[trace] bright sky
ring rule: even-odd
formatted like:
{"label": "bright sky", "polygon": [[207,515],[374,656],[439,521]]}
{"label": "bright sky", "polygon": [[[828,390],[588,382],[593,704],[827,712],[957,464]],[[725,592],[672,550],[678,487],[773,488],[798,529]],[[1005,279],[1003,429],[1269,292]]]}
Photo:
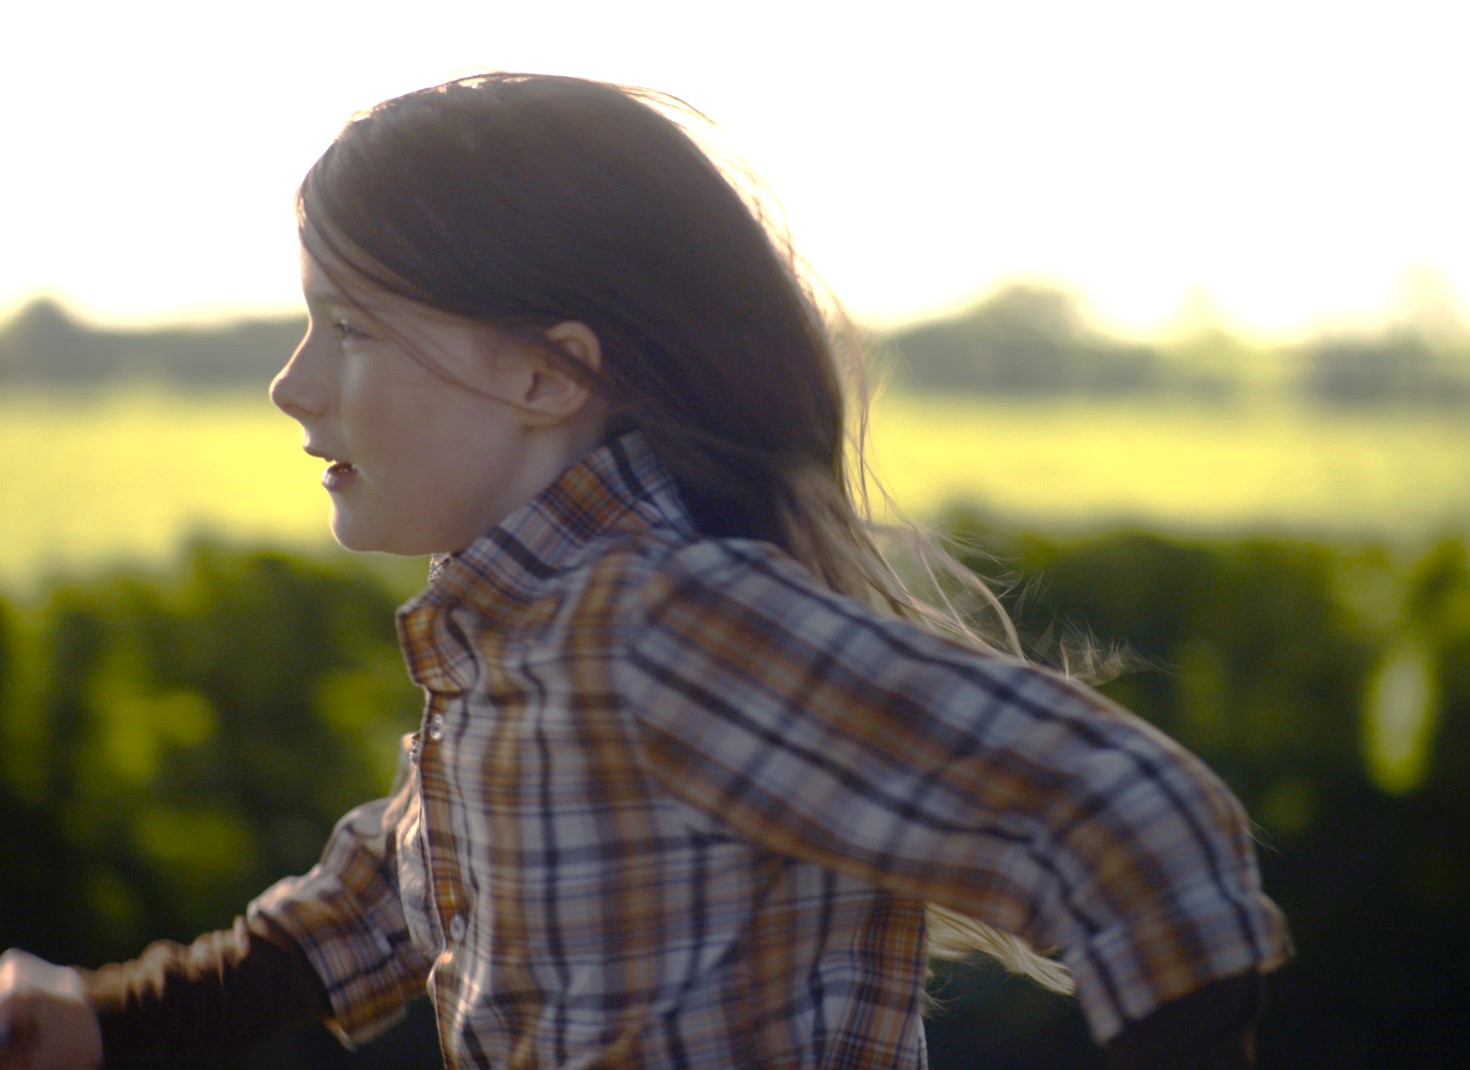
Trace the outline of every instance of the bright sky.
{"label": "bright sky", "polygon": [[96,322],[168,321],[297,308],[295,236],[289,201],[296,182],[350,113],[387,96],[485,67],[571,73],[653,86],[679,95],[712,116],[784,203],[799,249],[860,321],[887,326],[971,301],[1009,279],[1051,277],[1075,286],[1104,320],[1137,330],[1160,326],[1202,289],[1228,319],[1259,331],[1298,331],[1329,317],[1372,317],[1388,311],[1407,270],[1438,270],[1461,298],[1470,297],[1470,159],[1463,125],[1470,86],[1458,0],[1006,0],[908,0],[904,3],[675,0],[397,0],[79,1],[24,5],[9,15],[0,54],[0,316],[36,295],[51,293]]}

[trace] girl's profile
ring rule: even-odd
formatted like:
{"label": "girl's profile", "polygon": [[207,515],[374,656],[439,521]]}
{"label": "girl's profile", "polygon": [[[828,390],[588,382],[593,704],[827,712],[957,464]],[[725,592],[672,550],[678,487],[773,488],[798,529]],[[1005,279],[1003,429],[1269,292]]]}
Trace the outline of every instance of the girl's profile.
{"label": "girl's profile", "polygon": [[162,1051],[214,1055],[289,1028],[323,1022],[349,1044],[370,1039],[427,994],[447,1067],[924,1067],[923,992],[929,956],[984,952],[1049,987],[1075,992],[1093,1035],[1119,1067],[1249,1067],[1262,977],[1290,955],[1285,921],[1260,886],[1245,813],[1204,763],[1132,715],[914,595],[882,552],[865,518],[841,348],[783,246],[658,95],[569,77],[492,73],[389,99],[351,122],[308,173],[297,194],[308,333],[270,388],[273,402],[303,428],[305,450],[322,459],[333,533],[347,549],[433,556],[429,585],[398,612],[407,673],[426,695],[421,723],[407,726],[392,792],[343,816],[315,868],[266,888],[228,929],[97,969],[61,967],[12,951],[0,967],[0,1067],[123,1066]]}

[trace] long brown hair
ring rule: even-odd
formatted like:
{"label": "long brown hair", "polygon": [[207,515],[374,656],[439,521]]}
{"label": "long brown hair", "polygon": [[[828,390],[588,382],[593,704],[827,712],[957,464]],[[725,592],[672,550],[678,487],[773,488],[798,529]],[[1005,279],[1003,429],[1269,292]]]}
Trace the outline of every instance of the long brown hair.
{"label": "long brown hair", "polygon": [[[620,425],[641,429],[675,482],[697,528],[706,535],[744,537],[776,543],[834,589],[994,649],[959,613],[916,597],[879,550],[868,523],[862,443],[866,401],[860,388],[850,420],[843,382],[861,383],[860,373],[846,375],[829,323],[799,274],[792,253],[680,123],[700,118],[679,101],[648,92],[561,76],[487,73],[391,99],[352,121],[306,176],[297,199],[303,242],[318,259],[345,266],[355,279],[455,315],[539,338],[541,329],[567,319],[583,322],[599,337],[604,361],[595,374],[567,356],[567,369],[590,380]],[[956,915],[931,909],[931,951],[949,958],[980,950],[1056,989],[1071,987],[1065,970],[1012,937]],[[993,604],[985,586],[920,537],[918,559],[938,566]],[[994,606],[1006,636],[999,645],[1020,656],[1008,619]]]}

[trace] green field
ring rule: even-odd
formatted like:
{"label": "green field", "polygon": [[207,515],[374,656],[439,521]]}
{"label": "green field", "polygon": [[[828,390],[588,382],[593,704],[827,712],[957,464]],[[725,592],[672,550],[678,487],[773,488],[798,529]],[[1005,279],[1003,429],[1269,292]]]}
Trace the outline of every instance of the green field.
{"label": "green field", "polygon": [[883,474],[904,504],[922,516],[953,501],[978,501],[1008,522],[1041,528],[1131,525],[1193,531],[1271,531],[1334,539],[1367,537],[1403,543],[1470,531],[1470,422],[1463,413],[1411,411],[1321,411],[1274,399],[1231,405],[1184,402],[1105,402],[1063,401],[1012,403],[970,399],[947,401],[893,397],[879,407],[875,421],[876,452]]}
{"label": "green field", "polygon": [[[1178,402],[1011,402],[964,398],[941,401],[890,395],[879,407],[872,427],[876,467],[899,502],[915,517],[930,518],[951,501],[973,502],[1005,524],[1040,529],[1134,525],[1170,530],[1225,532],[1267,530],[1327,538],[1374,538],[1407,543],[1470,532],[1470,421],[1452,414],[1396,413],[1323,414],[1272,401],[1234,407]],[[116,560],[162,564],[192,535],[313,548],[326,543],[327,503],[318,483],[321,463],[300,453],[297,426],[270,406],[263,392],[203,394],[141,388],[91,397],[14,392],[0,398],[0,587],[18,589],[43,573],[85,571]]]}

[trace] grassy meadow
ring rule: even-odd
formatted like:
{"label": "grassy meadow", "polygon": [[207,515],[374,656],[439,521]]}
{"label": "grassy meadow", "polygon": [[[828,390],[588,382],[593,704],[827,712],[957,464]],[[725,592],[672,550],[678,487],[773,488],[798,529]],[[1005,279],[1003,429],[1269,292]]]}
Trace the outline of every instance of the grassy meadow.
{"label": "grassy meadow", "polygon": [[[1005,401],[968,397],[935,398],[890,394],[879,401],[871,427],[871,455],[882,482],[910,515],[930,520],[950,503],[970,503],[1002,524],[1044,531],[1129,526],[1168,531],[1227,533],[1268,531],[1331,540],[1370,538],[1409,545],[1470,532],[1470,420],[1426,411],[1312,411],[1279,399],[1233,404],[1180,401]],[[162,566],[191,535],[304,548],[326,545],[327,500],[318,483],[322,463],[300,453],[297,426],[273,409],[261,391],[202,393],[137,387],[94,395],[17,391],[0,396],[0,589],[17,590],[50,573],[81,573],[118,561]]]}
{"label": "grassy meadow", "polygon": [[922,518],[953,502],[974,503],[1007,523],[1042,530],[1130,526],[1171,531],[1222,533],[1267,532],[1333,540],[1371,538],[1402,544],[1470,532],[1470,422],[1451,412],[1317,410],[1277,398],[1231,404],[1171,400],[1010,402],[967,398],[944,399],[891,396],[876,411],[873,433],[879,475],[905,507]]}

